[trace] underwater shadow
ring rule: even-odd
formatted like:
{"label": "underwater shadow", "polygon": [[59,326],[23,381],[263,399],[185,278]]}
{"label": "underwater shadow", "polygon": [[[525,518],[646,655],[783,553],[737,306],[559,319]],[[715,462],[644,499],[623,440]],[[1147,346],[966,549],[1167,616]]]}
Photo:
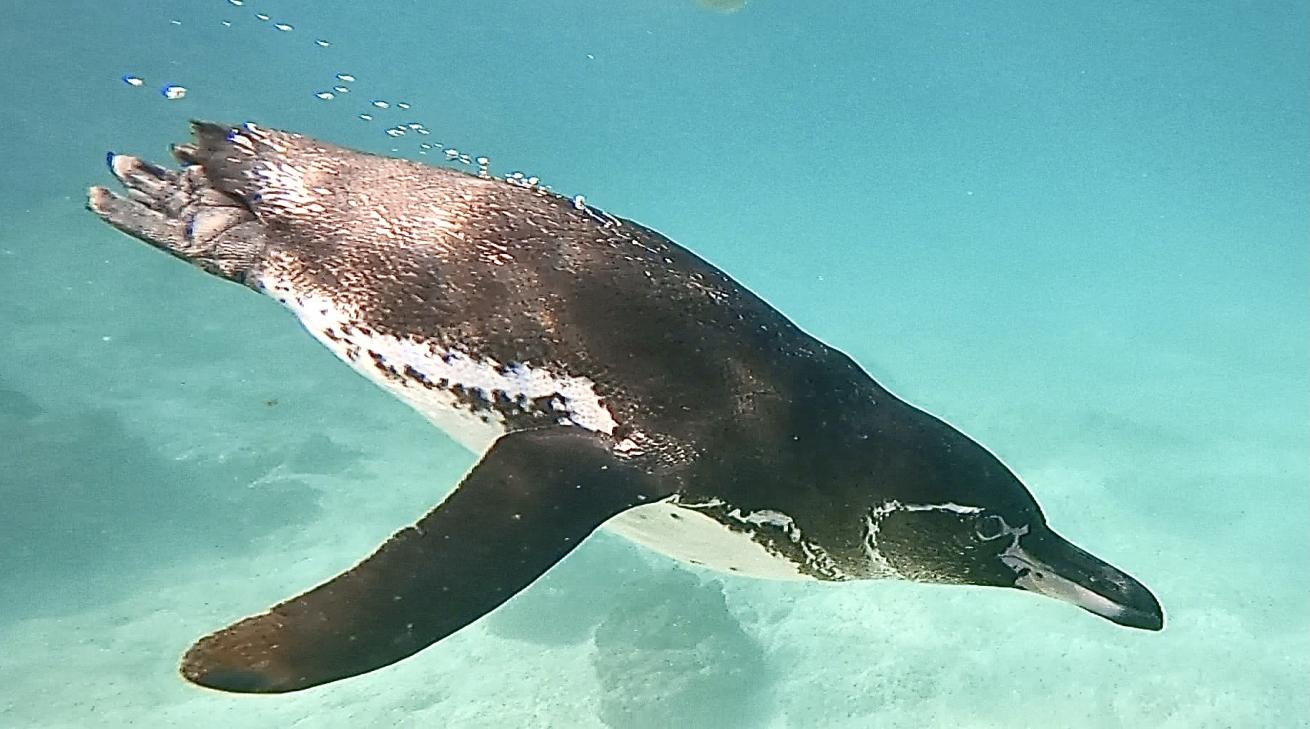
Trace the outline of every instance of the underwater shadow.
{"label": "underwater shadow", "polygon": [[6,388],[0,380],[0,509],[0,553],[5,565],[6,596],[0,607],[0,622],[28,617],[66,614],[119,598],[136,589],[139,576],[165,567],[203,558],[215,552],[233,553],[251,549],[257,539],[291,523],[310,521],[319,510],[316,490],[290,479],[253,484],[286,459],[287,453],[268,450],[232,457],[178,461],[163,455],[145,439],[129,431],[114,412],[61,402],[58,410],[48,409],[23,392]]}
{"label": "underwater shadow", "polygon": [[616,597],[615,605],[596,628],[591,661],[603,690],[598,717],[613,729],[662,729],[668,727],[715,727],[719,729],[742,729],[764,725],[774,708],[770,698],[773,679],[768,670],[762,648],[743,629],[727,609],[721,583],[704,581],[683,570],[675,570],[625,585]]}
{"label": "underwater shadow", "polygon": [[633,555],[627,545],[614,543],[617,538],[597,535],[552,568],[538,580],[488,617],[485,624],[490,632],[499,637],[545,646],[577,645],[589,641],[595,628],[615,606],[617,597],[616,585],[645,577],[651,571],[647,564]]}

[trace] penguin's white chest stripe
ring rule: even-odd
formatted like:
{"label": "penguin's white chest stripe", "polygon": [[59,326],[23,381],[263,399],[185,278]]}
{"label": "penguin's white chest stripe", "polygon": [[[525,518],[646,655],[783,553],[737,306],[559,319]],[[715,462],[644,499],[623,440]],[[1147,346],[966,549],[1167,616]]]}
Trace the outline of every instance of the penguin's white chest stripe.
{"label": "penguin's white chest stripe", "polygon": [[406,339],[377,333],[349,307],[321,296],[293,291],[289,284],[267,277],[261,282],[265,291],[291,309],[311,334],[356,370],[419,412],[442,431],[479,456],[503,433],[534,425],[569,424],[612,435],[619,425],[597,395],[593,382],[583,377],[564,376],[519,363],[501,363],[454,349],[441,349],[432,342]]}
{"label": "penguin's white chest stripe", "polygon": [[692,509],[680,507],[669,500],[630,509],[612,518],[604,524],[605,528],[645,547],[675,559],[726,573],[774,580],[810,580],[814,578],[801,571],[798,564],[770,551],[745,532],[731,529],[713,518]]}

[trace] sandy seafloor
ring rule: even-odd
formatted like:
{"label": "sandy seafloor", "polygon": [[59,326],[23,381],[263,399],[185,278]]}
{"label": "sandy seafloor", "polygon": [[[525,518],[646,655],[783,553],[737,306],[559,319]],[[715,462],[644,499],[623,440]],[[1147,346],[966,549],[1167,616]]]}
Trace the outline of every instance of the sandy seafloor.
{"label": "sandy seafloor", "polygon": [[[690,0],[553,0],[539,3],[129,2],[4,3],[0,23],[7,68],[0,80],[0,708],[0,727],[1142,727],[1310,727],[1310,173],[1310,25],[1304,3],[1065,3],[981,10],[971,5],[756,0],[736,14],[709,13]],[[1169,625],[1159,634],[1125,630],[1056,602],[1010,591],[881,583],[834,586],[755,582],[686,569],[602,534],[494,615],[411,659],[364,677],[289,696],[237,697],[197,690],[176,676],[176,659],[194,638],[340,571],[438,500],[473,458],[335,361],[270,301],[206,276],[103,227],[81,208],[84,187],[110,181],[101,163],[107,149],[161,158],[192,116],[286,126],[370,150],[418,156],[418,136],[385,137],[403,99],[436,140],[491,159],[494,173],[524,169],[557,188],[658,228],[722,267],[904,396],[959,425],[1017,469],[1062,534],[1141,578],[1164,602]],[[351,92],[326,103],[314,98],[340,72],[356,76]],[[394,102],[370,123],[356,118],[374,98]],[[186,85],[185,99],[163,100],[163,83]]]}

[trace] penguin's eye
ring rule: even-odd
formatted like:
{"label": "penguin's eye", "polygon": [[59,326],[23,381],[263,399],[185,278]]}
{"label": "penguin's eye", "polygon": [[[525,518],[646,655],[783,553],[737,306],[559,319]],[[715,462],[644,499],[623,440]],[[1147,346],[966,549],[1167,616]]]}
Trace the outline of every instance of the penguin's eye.
{"label": "penguin's eye", "polygon": [[989,541],[998,538],[1004,534],[1006,525],[1003,519],[995,515],[987,515],[975,520],[974,530],[977,537],[984,541]]}

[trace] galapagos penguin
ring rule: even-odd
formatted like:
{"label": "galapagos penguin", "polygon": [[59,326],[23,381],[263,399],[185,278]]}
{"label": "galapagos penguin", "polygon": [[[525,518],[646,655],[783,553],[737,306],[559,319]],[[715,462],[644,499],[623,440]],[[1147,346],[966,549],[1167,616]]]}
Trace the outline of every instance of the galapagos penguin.
{"label": "galapagos penguin", "polygon": [[317,587],[199,640],[184,656],[181,673],[196,684],[230,692],[291,692],[367,672],[408,657],[481,617],[530,584],[601,526],[670,556],[724,571],[767,578],[842,581],[882,578],[1016,588],[1064,600],[1122,626],[1162,629],[1164,613],[1152,593],[1134,578],[1073,545],[1050,528],[1029,490],[993,454],[945,422],[900,400],[845,355],[815,339],[724,273],[652,229],[536,186],[352,151],[302,135],[249,124],[233,126],[196,122],[192,142],[174,147],[179,170],[112,153],[107,160],[124,193],[91,187],[88,207],[108,224],[169,254],[276,299],[335,355],[481,457],[455,490],[416,523],[399,531],[357,566]]}

